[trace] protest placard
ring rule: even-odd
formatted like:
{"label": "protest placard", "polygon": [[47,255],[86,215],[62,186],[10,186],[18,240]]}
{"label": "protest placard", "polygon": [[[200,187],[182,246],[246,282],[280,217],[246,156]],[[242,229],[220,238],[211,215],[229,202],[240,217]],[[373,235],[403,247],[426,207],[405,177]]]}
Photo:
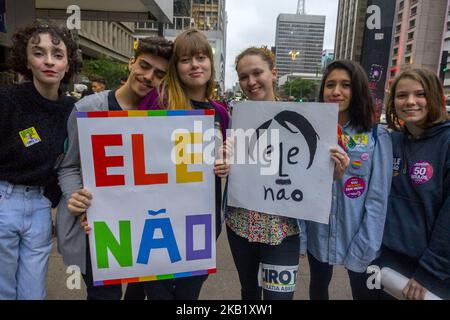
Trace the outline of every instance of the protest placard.
{"label": "protest placard", "polygon": [[337,120],[338,108],[336,104],[314,103],[298,103],[248,101],[237,104],[233,109],[232,132],[234,143],[234,156],[229,178],[228,205],[266,213],[314,221],[328,224],[331,204],[332,183],[334,166],[330,157],[329,148],[337,146]]}
{"label": "protest placard", "polygon": [[87,213],[88,222],[92,229],[89,240],[94,281],[96,285],[155,280],[200,275],[215,272],[215,203],[213,161],[205,161],[207,152],[214,157],[214,111],[206,110],[185,111],[126,111],[77,113],[81,163],[84,187],[92,192],[93,197],[92,204]]}

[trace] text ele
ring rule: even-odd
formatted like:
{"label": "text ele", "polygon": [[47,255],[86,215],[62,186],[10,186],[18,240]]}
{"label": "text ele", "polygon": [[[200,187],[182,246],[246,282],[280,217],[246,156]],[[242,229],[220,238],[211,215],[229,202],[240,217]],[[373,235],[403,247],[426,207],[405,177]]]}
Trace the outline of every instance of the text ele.
{"label": "text ele", "polygon": [[[119,146],[123,146],[123,138],[122,134],[106,134],[104,135],[91,135],[95,182],[96,187],[102,187],[121,186],[125,185],[125,176],[117,174],[112,176],[107,173],[108,168],[124,166],[124,156],[107,156],[105,151],[106,147]],[[177,133],[175,136],[175,149],[176,183],[194,183],[203,181],[203,172],[199,171],[188,172],[188,164],[202,164],[203,153],[189,153],[186,151],[188,144],[202,144],[204,136],[200,133]],[[132,147],[133,167],[134,185],[143,185],[168,184],[168,173],[145,173],[149,166],[145,164],[144,138],[144,134],[132,134],[131,139]]]}

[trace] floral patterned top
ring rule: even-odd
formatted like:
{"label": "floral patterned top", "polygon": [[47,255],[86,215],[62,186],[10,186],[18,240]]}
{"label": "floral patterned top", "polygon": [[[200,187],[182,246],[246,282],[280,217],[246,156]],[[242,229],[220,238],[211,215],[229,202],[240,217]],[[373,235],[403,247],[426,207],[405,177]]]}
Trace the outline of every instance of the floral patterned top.
{"label": "floral patterned top", "polygon": [[300,232],[296,219],[268,214],[249,210],[242,208],[228,207],[229,213],[227,216],[225,221],[228,227],[241,237],[248,239],[249,242],[257,242],[272,245],[279,245],[285,237],[297,234]]}

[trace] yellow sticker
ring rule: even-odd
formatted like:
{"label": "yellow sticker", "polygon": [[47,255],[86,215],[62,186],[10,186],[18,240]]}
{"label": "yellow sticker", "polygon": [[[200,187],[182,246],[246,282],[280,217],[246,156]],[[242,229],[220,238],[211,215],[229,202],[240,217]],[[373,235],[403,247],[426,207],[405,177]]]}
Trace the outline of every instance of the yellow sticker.
{"label": "yellow sticker", "polygon": [[357,145],[368,145],[368,135],[366,134],[356,134],[352,136],[353,139]]}
{"label": "yellow sticker", "polygon": [[30,127],[32,128],[29,128],[19,132],[21,138],[25,146],[25,147],[29,147],[37,143],[41,142],[41,139],[38,134],[35,128],[34,127]]}

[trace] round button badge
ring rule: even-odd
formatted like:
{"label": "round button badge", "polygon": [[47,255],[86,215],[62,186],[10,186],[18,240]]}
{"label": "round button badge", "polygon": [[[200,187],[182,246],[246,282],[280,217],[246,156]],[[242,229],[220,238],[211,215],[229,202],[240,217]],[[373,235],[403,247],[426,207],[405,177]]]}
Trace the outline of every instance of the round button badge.
{"label": "round button badge", "polygon": [[352,199],[354,199],[360,197],[364,192],[366,188],[366,185],[364,180],[360,178],[356,177],[352,177],[347,180],[346,181],[344,185],[344,194],[348,197]]}
{"label": "round button badge", "polygon": [[434,172],[433,167],[429,162],[425,161],[418,161],[411,166],[409,174],[411,180],[414,185],[422,185],[428,182],[433,176]]}

